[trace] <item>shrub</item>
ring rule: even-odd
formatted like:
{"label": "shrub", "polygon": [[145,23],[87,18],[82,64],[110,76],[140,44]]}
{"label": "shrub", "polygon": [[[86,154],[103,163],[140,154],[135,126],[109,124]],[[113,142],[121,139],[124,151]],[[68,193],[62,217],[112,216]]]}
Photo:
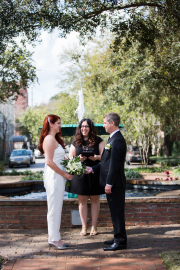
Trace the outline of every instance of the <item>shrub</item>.
{"label": "shrub", "polygon": [[12,171],[10,172],[4,171],[2,175],[13,175],[11,176],[15,175],[13,176],[18,175],[33,175],[33,172],[29,170],[22,171],[18,172],[16,169],[12,169]]}
{"label": "shrub", "polygon": [[0,161],[0,171],[3,171],[4,169],[4,161]]}
{"label": "shrub", "polygon": [[43,180],[43,171],[39,171],[33,174],[31,174],[21,178],[21,181],[32,180]]}
{"label": "shrub", "polygon": [[176,167],[178,168],[173,169],[173,175],[178,176],[176,177],[180,177],[180,167]]}
{"label": "shrub", "polygon": [[132,169],[125,169],[125,172],[126,178],[130,179],[135,178],[142,178],[142,176],[137,172]]}
{"label": "shrub", "polygon": [[154,156],[152,157],[150,157],[150,159],[151,161],[164,166],[176,166],[180,163],[180,159],[179,157],[175,157],[169,156],[169,159],[168,157],[158,156],[160,157]]}
{"label": "shrub", "polygon": [[152,173],[163,172],[167,170],[167,168],[165,167],[140,167],[142,168],[137,168],[131,169],[139,173]]}
{"label": "shrub", "polygon": [[18,175],[22,174],[22,172],[18,172],[16,169],[12,169],[12,171],[10,172],[4,172],[4,175]]}

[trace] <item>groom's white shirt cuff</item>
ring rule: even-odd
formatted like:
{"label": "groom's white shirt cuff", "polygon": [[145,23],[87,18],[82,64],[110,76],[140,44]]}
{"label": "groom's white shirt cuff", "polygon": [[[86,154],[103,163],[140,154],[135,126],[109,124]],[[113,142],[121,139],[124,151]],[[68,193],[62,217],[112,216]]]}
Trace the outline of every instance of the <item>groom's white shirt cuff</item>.
{"label": "groom's white shirt cuff", "polygon": [[106,184],[107,186],[112,187],[112,185]]}

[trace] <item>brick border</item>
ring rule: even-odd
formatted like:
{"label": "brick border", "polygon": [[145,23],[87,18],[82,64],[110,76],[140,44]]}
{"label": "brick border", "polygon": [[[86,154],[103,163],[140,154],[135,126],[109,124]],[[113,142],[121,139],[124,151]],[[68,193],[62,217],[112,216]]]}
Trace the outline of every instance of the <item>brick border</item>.
{"label": "brick border", "polygon": [[[169,198],[145,197],[143,198],[127,198],[126,201],[125,213],[126,219],[126,226],[142,225],[159,225],[180,224],[180,197]],[[47,228],[47,223],[46,219],[47,211],[47,204],[46,200],[15,200],[11,199],[9,200],[0,200],[0,229],[20,229],[18,228],[36,229]],[[61,227],[74,227],[71,223],[71,210],[78,210],[78,199],[69,199],[64,201],[62,215],[62,220]],[[106,199],[101,199],[101,204],[99,217],[98,222],[98,226],[104,227],[108,226],[112,226],[110,213],[108,205]],[[88,222],[91,222],[90,206],[90,202],[88,202],[88,206],[89,210],[88,215]]]}

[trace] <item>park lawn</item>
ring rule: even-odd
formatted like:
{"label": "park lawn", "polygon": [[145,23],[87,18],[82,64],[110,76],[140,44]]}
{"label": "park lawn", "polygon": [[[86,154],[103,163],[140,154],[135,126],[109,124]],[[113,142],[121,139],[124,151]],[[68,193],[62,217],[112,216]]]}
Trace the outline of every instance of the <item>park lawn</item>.
{"label": "park lawn", "polygon": [[180,164],[180,157],[174,157],[170,156],[168,159],[168,157],[164,157],[160,156],[159,157],[155,156],[151,156],[150,158],[150,162],[151,161],[154,163],[165,165],[172,166],[178,166],[176,165]]}
{"label": "park lawn", "polygon": [[168,270],[180,270],[180,251],[169,251],[167,252],[163,252],[160,256],[160,257],[162,260],[164,264]]}

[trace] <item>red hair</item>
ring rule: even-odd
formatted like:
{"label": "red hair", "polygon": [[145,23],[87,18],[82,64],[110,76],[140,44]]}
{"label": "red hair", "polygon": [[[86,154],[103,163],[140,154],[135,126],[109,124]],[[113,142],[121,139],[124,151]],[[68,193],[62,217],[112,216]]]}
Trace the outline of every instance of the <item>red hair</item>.
{"label": "red hair", "polygon": [[[43,142],[45,138],[48,134],[50,130],[50,126],[49,123],[50,122],[53,124],[59,120],[60,120],[60,117],[56,115],[51,114],[51,115],[46,116],[46,118],[44,120],[43,125],[40,136],[38,148],[42,156],[43,153],[44,155],[44,151],[42,146],[43,144]],[[63,139],[61,137],[62,133],[60,129],[60,133],[59,131],[55,136],[56,141],[60,144],[61,144],[62,147],[65,148],[65,145]]]}

